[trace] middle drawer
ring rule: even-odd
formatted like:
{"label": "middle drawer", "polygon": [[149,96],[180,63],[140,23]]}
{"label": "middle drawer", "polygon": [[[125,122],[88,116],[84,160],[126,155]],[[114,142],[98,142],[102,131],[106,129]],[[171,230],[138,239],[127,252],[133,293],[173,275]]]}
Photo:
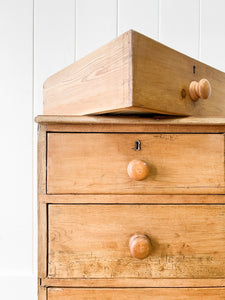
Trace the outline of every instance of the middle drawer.
{"label": "middle drawer", "polygon": [[48,133],[47,171],[47,193],[52,194],[65,194],[69,193],[92,194],[161,194],[180,193],[220,194],[224,194],[224,134],[156,134],[92,133]]}
{"label": "middle drawer", "polygon": [[225,278],[225,205],[122,205],[118,204],[86,205],[76,204],[62,205],[50,204],[48,214],[49,218],[48,275],[53,278],[184,278]]}

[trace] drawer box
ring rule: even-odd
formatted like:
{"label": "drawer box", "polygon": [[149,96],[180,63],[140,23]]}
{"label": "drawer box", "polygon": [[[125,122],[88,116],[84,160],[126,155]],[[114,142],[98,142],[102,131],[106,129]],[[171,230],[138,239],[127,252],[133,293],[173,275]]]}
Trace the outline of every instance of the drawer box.
{"label": "drawer box", "polygon": [[144,300],[161,300],[165,299],[174,300],[197,300],[201,299],[208,300],[224,300],[225,288],[181,288],[183,289],[175,288],[139,288],[131,289],[133,288],[119,289],[87,289],[65,288],[48,288],[48,300],[107,300],[128,300],[126,299],[133,300],[141,299]]}
{"label": "drawer box", "polygon": [[[195,193],[204,194],[224,194],[224,134],[162,134],[88,133],[48,133],[48,140],[47,167],[47,190],[48,194],[67,194],[69,193],[88,194],[100,193],[105,194],[165,194],[174,193],[178,194],[182,193],[191,194]],[[144,180],[135,180],[130,173],[131,179],[128,175],[127,170],[133,160],[140,161],[148,166],[148,174]]]}
{"label": "drawer box", "polygon": [[[53,278],[171,278],[224,278],[225,274],[225,206],[221,205],[100,205],[50,205],[48,211],[48,226],[49,230],[48,243],[48,277]],[[131,256],[129,245],[130,238],[135,234],[144,235],[150,238],[152,248],[148,257],[144,259],[138,259]]]}
{"label": "drawer box", "polygon": [[[172,115],[181,115],[224,117],[225,111],[225,90],[224,86],[225,74],[194,59],[186,56],[132,30],[125,33],[116,39],[48,78],[43,86],[44,114],[49,115],[75,115],[108,113],[133,114],[141,114],[158,113]],[[188,90],[192,81],[199,81],[204,78],[208,79],[213,89],[209,100],[200,99],[192,102],[193,96]]]}

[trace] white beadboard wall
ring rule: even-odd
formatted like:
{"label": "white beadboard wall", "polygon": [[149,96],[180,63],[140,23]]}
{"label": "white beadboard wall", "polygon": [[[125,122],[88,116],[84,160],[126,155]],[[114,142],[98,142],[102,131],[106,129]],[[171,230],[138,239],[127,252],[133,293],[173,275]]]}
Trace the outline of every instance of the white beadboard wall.
{"label": "white beadboard wall", "polygon": [[93,0],[1,0],[0,5],[0,28],[1,38],[0,57],[1,61],[0,76],[0,90],[2,114],[0,119],[2,131],[1,138],[1,200],[0,223],[0,282],[1,298],[5,300],[21,299],[26,300],[37,299],[36,280],[37,241],[36,191],[36,164],[37,126],[33,121],[35,115],[42,113],[42,88],[44,80],[49,76],[131,28],[138,31],[175,49],[200,60],[225,72],[225,20],[224,16],[225,0]]}

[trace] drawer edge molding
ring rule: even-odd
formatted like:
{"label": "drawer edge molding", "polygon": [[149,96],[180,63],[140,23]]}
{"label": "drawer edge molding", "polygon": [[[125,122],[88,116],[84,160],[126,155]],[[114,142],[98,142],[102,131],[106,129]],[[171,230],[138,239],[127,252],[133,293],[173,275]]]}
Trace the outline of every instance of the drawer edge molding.
{"label": "drawer edge molding", "polygon": [[132,279],[128,279],[130,278],[124,279],[84,279],[80,278],[74,279],[65,279],[59,278],[61,279],[44,278],[42,281],[42,286],[47,287],[90,287],[107,287],[111,288],[120,287],[162,287],[160,288],[167,287],[175,287],[179,288],[186,287],[225,287],[225,279]]}
{"label": "drawer edge molding", "polygon": [[225,195],[184,195],[186,194],[179,195],[175,194],[171,195],[117,195],[101,194],[89,195],[81,194],[83,195],[75,194],[63,194],[61,195],[40,195],[39,200],[41,203],[70,204],[94,203],[99,204],[97,203],[129,204],[181,204],[225,204]]}

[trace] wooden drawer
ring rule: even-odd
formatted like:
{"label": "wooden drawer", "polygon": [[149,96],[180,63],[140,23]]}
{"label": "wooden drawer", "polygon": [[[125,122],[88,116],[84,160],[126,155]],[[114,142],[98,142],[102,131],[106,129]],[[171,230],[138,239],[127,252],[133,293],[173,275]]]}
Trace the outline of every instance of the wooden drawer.
{"label": "wooden drawer", "polygon": [[[182,116],[186,115],[224,117],[225,111],[225,90],[224,86],[225,74],[192,58],[188,57],[134,31],[130,30],[99,49],[89,54],[83,58],[53,75],[45,81],[43,90],[44,114],[51,115],[74,115],[110,113],[124,114],[157,113]],[[197,100],[196,94],[203,98],[207,98],[210,94],[208,85],[200,89],[194,89],[195,98],[189,88],[192,81],[198,81],[207,77],[212,87],[212,92],[209,100],[192,101],[192,99]]]}
{"label": "wooden drawer", "polygon": [[[95,193],[134,194],[163,194],[174,193],[178,194],[183,193],[220,194],[224,193],[224,134],[154,134],[80,133],[48,133],[48,140],[47,167],[47,192],[50,194],[65,194],[70,193],[91,194]],[[136,175],[143,171],[147,177],[143,180],[136,180],[129,177],[127,172],[128,164],[132,173]],[[131,163],[134,160],[141,163],[140,167]]]}
{"label": "wooden drawer", "polygon": [[87,289],[65,288],[48,288],[48,300],[107,300],[128,300],[126,299],[133,300],[141,299],[144,300],[163,300],[167,299],[172,300],[202,300],[200,299],[209,300],[224,300],[225,289],[223,288],[163,288],[139,288],[131,289],[133,288],[121,289]]}
{"label": "wooden drawer", "polygon": [[[52,278],[181,278],[224,278],[225,274],[225,205],[112,205],[108,204],[102,205],[56,205],[50,204],[48,212],[49,231],[48,242],[48,276]],[[129,241],[134,234],[144,235],[150,238],[152,248],[148,257],[144,259],[138,259],[131,256],[129,245]]]}

